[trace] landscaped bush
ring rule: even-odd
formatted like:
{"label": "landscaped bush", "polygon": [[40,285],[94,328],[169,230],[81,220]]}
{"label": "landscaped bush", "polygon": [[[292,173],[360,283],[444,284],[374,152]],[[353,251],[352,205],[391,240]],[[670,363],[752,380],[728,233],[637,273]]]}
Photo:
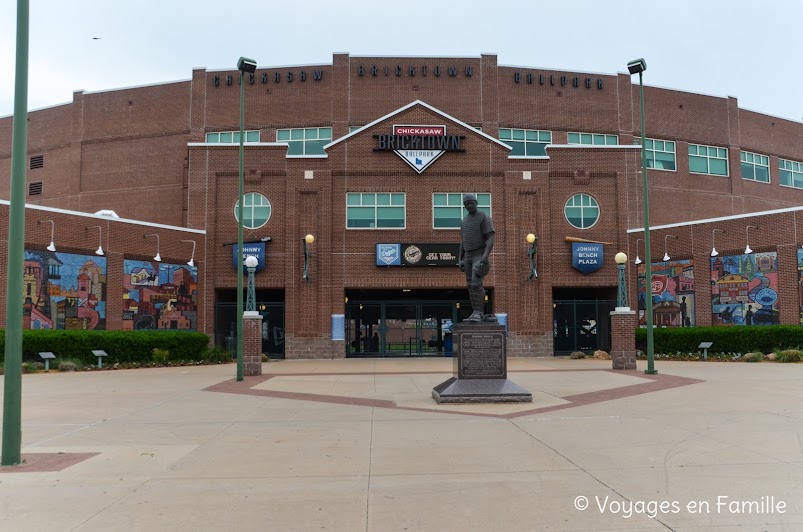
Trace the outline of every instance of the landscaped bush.
{"label": "landscaped bush", "polygon": [[[53,352],[60,358],[72,358],[79,366],[93,366],[97,364],[97,358],[92,354],[92,350],[104,350],[108,355],[104,360],[104,367],[108,364],[137,362],[144,363],[152,361],[152,349],[156,348],[169,350],[172,360],[183,360],[192,361],[203,360],[202,356],[207,349],[209,338],[204,333],[173,331],[95,331],[73,330],[23,330],[23,361],[39,361],[38,353],[45,351]],[[0,330],[0,362],[4,359],[5,331]]]}
{"label": "landscaped bush", "polygon": [[220,347],[215,347],[207,348],[202,355],[202,359],[210,363],[227,363],[232,361],[232,353]]}
{"label": "landscaped bush", "polygon": [[759,352],[752,352],[744,355],[741,360],[745,362],[758,362],[763,361],[764,357],[763,353]]}
{"label": "landscaped bush", "polygon": [[69,372],[75,371],[79,368],[74,362],[67,360],[61,360],[56,368],[60,371]]}
{"label": "landscaped bush", "polygon": [[801,361],[802,355],[800,349],[788,349],[784,350],[776,350],[776,361],[784,363],[796,363]]}
{"label": "landscaped bush", "polygon": [[152,351],[153,357],[153,361],[158,364],[165,365],[169,362],[170,358],[170,353],[168,349],[153,348]]}
{"label": "landscaped bush", "polygon": [[586,356],[584,352],[580,351],[575,351],[570,354],[570,358],[573,359],[584,359]]}
{"label": "landscaped bush", "polygon": [[[790,349],[803,345],[803,326],[795,325],[775,325],[771,326],[734,326],[654,328],[654,353],[671,353],[680,352],[691,353],[699,351],[698,346],[701,342],[713,342],[711,350],[726,353],[731,352],[735,353],[758,352],[768,353],[777,348]],[[646,350],[646,328],[638,328],[636,332],[637,349]]]}

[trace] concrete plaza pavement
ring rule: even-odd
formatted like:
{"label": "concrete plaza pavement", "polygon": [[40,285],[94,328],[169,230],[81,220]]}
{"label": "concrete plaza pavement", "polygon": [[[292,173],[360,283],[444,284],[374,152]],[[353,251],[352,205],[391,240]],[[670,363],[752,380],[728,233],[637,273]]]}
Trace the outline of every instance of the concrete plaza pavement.
{"label": "concrete plaza pavement", "polygon": [[657,361],[658,377],[645,376],[641,360],[638,371],[610,371],[610,360],[509,359],[509,379],[533,392],[532,405],[436,405],[430,389],[451,375],[451,359],[349,359],[269,362],[263,365],[265,375],[234,382],[235,365],[23,375],[23,467],[0,468],[0,531],[323,530],[344,531],[715,530],[803,530],[803,364],[687,362]]}

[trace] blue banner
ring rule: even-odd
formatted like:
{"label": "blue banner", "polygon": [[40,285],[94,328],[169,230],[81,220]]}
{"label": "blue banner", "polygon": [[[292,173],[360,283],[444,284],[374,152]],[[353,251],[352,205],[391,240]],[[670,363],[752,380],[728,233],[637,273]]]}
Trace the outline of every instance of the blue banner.
{"label": "blue banner", "polygon": [[331,340],[336,341],[345,341],[345,315],[341,314],[331,314],[331,326],[332,330],[331,335]]}
{"label": "blue banner", "polygon": [[397,244],[376,244],[376,264],[379,266],[401,266],[401,257],[400,244],[396,243]]}
{"label": "blue banner", "polygon": [[589,274],[601,268],[603,264],[603,244],[595,243],[590,243],[572,242],[572,266],[584,274]]}
{"label": "blue banner", "polygon": [[[266,263],[265,254],[265,242],[261,242],[257,243],[243,243],[243,254],[238,258],[238,246],[233,244],[233,267],[237,268],[238,263],[243,264],[246,257],[249,256],[255,256],[258,260],[258,264],[255,271],[260,271],[265,268]],[[244,271],[247,271],[244,265],[243,266]]]}

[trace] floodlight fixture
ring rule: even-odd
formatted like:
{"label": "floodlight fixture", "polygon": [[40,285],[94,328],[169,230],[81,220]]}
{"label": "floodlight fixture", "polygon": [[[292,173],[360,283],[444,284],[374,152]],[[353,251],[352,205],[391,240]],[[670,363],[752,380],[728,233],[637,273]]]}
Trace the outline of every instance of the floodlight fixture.
{"label": "floodlight fixture", "polygon": [[644,72],[647,68],[646,62],[643,58],[639,58],[628,62],[627,67],[631,75]]}
{"label": "floodlight fixture", "polygon": [[254,73],[256,69],[257,65],[256,60],[244,57],[240,57],[237,63],[237,67],[241,72],[248,73]]}

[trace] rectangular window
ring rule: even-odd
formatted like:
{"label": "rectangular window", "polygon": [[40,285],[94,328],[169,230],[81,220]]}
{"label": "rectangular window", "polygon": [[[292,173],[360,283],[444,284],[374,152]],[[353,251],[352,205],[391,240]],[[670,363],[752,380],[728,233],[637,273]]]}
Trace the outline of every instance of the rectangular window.
{"label": "rectangular window", "polygon": [[349,126],[349,134],[360,129],[365,126]]}
{"label": "rectangular window", "polygon": [[289,146],[288,155],[293,156],[302,156],[325,155],[324,146],[332,142],[332,127],[315,127],[311,128],[303,128],[281,129],[277,130],[277,142],[286,142]]}
{"label": "rectangular window", "polygon": [[740,154],[742,178],[766,183],[770,183],[769,168],[769,161],[768,156],[758,154],[749,152],[741,151]]}
{"label": "rectangular window", "polygon": [[[206,133],[206,143],[237,144],[240,142],[240,131],[228,131],[226,132],[210,132]],[[250,130],[244,132],[245,134],[244,144],[251,143],[260,143],[260,130]]]}
{"label": "rectangular window", "polygon": [[[446,229],[460,228],[462,219],[464,218],[467,212],[463,205],[462,201],[463,193],[433,193],[433,227],[437,229],[447,228]],[[478,210],[484,212],[491,217],[491,194],[487,193],[473,193],[477,195],[478,206]]]}
{"label": "rectangular window", "polygon": [[693,144],[689,144],[689,168],[691,173],[726,176],[728,175],[728,156],[726,148]]}
{"label": "rectangular window", "polygon": [[347,228],[354,229],[382,229],[386,228],[395,229],[404,229],[406,224],[405,193],[347,193]]}
{"label": "rectangular window", "polygon": [[779,159],[780,185],[803,189],[803,163],[783,159]]}
{"label": "rectangular window", "polygon": [[589,133],[583,133],[569,132],[567,143],[571,145],[575,145],[579,144],[586,145],[618,145],[618,136],[616,135]]}
{"label": "rectangular window", "polygon": [[[654,139],[646,138],[646,157],[647,167],[661,170],[676,171],[676,146],[674,141]],[[641,145],[641,138],[634,138],[634,145]]]}
{"label": "rectangular window", "polygon": [[552,132],[548,131],[521,129],[507,129],[499,128],[499,139],[512,148],[509,156],[546,156],[545,147],[552,142]]}

